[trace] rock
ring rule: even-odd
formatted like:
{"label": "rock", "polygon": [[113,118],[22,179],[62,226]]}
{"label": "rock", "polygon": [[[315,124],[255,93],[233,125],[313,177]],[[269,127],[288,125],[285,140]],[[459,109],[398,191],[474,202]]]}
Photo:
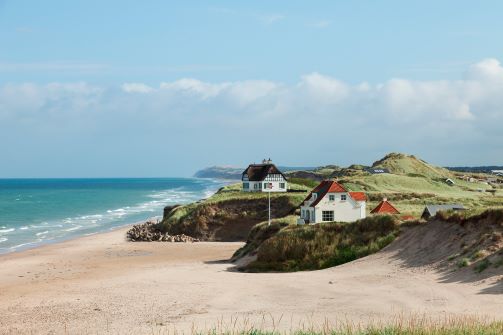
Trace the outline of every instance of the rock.
{"label": "rock", "polygon": [[135,225],[126,233],[127,239],[130,241],[146,241],[150,242],[154,241],[161,242],[199,242],[199,239],[192,238],[192,237],[184,234],[176,235],[170,235],[162,231],[162,226],[158,223],[149,221],[144,223]]}

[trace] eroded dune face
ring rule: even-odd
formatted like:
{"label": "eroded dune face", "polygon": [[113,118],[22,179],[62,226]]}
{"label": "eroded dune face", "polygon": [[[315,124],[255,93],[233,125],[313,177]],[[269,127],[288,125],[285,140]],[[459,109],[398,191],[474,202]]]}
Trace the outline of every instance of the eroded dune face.
{"label": "eroded dune face", "polygon": [[[399,238],[387,247],[385,251],[393,254],[393,258],[401,262],[403,266],[414,268],[429,268],[443,273],[445,281],[475,282],[485,278],[503,276],[503,210],[489,210],[477,216],[464,219],[456,215],[449,217],[440,215],[428,222],[405,228]],[[498,284],[496,290],[503,294],[503,284]]]}

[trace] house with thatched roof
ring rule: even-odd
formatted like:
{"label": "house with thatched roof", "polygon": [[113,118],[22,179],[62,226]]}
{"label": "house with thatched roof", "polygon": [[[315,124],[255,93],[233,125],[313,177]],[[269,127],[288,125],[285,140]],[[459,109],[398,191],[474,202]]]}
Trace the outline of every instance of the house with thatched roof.
{"label": "house with thatched roof", "polygon": [[242,174],[242,190],[246,192],[287,192],[287,179],[283,173],[274,165],[270,159],[266,160],[263,160],[262,164],[251,164],[246,168]]}

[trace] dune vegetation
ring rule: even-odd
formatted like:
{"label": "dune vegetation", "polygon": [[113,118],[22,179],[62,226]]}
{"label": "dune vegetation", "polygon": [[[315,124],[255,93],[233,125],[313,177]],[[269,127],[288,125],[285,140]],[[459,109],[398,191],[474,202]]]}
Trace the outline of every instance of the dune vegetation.
{"label": "dune vegetation", "polygon": [[289,224],[288,220],[277,220],[269,226],[265,222],[252,229],[246,245],[235,253],[234,257],[238,258],[250,253],[256,255],[256,259],[240,269],[251,272],[262,271],[292,271],[321,269],[343,264],[376,252],[394,240],[399,231],[399,221],[391,216],[373,216],[350,223],[343,223],[333,222],[314,225],[301,225]]}
{"label": "dune vegetation", "polygon": [[[223,187],[211,197],[194,203],[177,207],[166,214],[161,223],[162,229],[172,235],[185,234],[205,241],[245,241],[252,227],[268,218],[268,194],[255,192],[241,192],[241,184],[234,184]],[[310,190],[308,186],[294,183],[290,183],[290,188],[299,192],[271,193],[271,210],[274,218],[282,218],[294,214]]]}
{"label": "dune vegetation", "polygon": [[[470,209],[478,208],[482,211],[488,208],[495,208],[503,205],[503,178],[500,178],[500,183],[490,183],[477,181],[470,182],[462,178],[472,176],[482,180],[490,175],[452,172],[444,168],[434,166],[414,156],[398,153],[391,153],[372,164],[372,168],[380,168],[387,169],[391,173],[379,174],[370,174],[365,166],[355,165],[345,168],[329,166],[312,171],[298,171],[286,173],[295,179],[297,183],[303,183],[307,185],[314,185],[319,179],[335,178],[350,191],[362,191],[366,193],[368,198],[367,208],[369,212],[374,207],[384,198],[388,198],[399,209],[402,214],[419,217],[424,208],[424,204],[436,204],[459,203]],[[454,182],[453,186],[445,182],[448,177]],[[311,181],[301,181],[307,178]]]}

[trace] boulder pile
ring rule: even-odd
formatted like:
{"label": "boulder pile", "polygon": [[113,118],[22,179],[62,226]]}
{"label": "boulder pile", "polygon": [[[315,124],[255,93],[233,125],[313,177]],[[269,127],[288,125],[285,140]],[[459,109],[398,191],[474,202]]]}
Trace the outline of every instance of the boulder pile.
{"label": "boulder pile", "polygon": [[128,240],[133,242],[140,241],[144,241],[149,242],[153,241],[166,242],[199,242],[199,239],[193,238],[184,234],[176,235],[170,235],[162,231],[159,222],[148,221],[144,223],[134,225],[131,229],[127,231],[126,235]]}

